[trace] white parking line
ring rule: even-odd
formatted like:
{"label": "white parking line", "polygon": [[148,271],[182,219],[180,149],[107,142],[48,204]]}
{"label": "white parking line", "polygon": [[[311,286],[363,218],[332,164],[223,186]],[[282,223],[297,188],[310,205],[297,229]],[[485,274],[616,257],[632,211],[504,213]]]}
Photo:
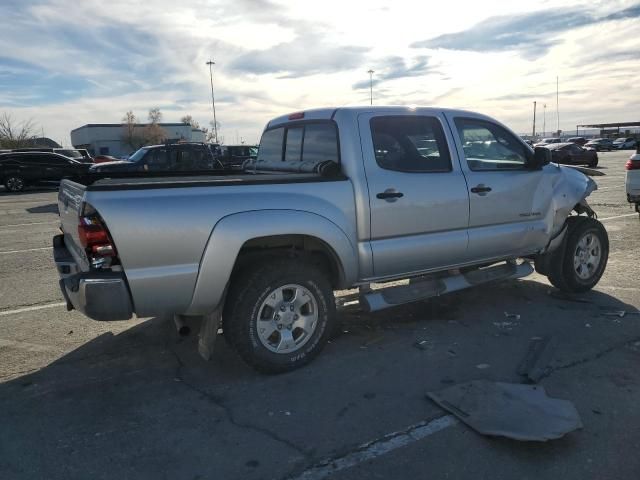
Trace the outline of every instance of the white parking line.
{"label": "white parking line", "polygon": [[0,311],[0,316],[3,316],[27,312],[56,307],[67,305],[65,302],[56,302],[52,303],[21,308],[12,310]]}
{"label": "white parking line", "polygon": [[353,452],[342,457],[325,460],[308,469],[298,476],[295,480],[320,480],[339,471],[352,467],[390,452],[425,438],[458,423],[457,419],[451,415],[447,415],[428,422],[422,422],[400,432],[395,432],[373,441],[362,445]]}
{"label": "white parking line", "polygon": [[617,216],[609,217],[598,219],[598,220],[602,222],[603,221],[611,220],[615,219],[628,217],[633,216],[638,216],[638,213],[632,213],[628,214],[620,215]]}
{"label": "white parking line", "polygon": [[51,247],[39,247],[41,248],[36,248],[20,250],[2,251],[0,251],[0,255],[5,254],[10,254],[28,252],[33,251],[46,250],[50,250],[53,248]]}
{"label": "white parking line", "polygon": [[618,189],[625,186],[623,183],[622,185],[612,186],[605,187],[599,188],[595,191],[601,191],[613,189]]}

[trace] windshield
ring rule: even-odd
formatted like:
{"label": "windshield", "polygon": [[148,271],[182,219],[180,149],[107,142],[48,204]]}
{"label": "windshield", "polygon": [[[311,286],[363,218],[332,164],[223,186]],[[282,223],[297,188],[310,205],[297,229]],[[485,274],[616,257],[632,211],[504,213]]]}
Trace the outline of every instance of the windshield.
{"label": "windshield", "polygon": [[77,150],[67,149],[58,149],[54,152],[64,156],[75,159],[82,159],[83,155]]}
{"label": "windshield", "polygon": [[138,150],[128,158],[128,161],[132,162],[136,162],[143,158],[146,153],[147,153],[148,149],[148,148],[143,147]]}

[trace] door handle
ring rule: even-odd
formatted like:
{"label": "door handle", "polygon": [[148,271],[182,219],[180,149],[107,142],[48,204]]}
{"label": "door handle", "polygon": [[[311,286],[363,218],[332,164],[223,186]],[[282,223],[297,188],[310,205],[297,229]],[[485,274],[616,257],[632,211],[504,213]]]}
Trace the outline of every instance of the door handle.
{"label": "door handle", "polygon": [[389,201],[395,201],[395,199],[403,197],[403,193],[396,191],[392,189],[388,189],[383,192],[377,194],[376,197],[379,199],[385,199]]}
{"label": "door handle", "polygon": [[490,187],[484,185],[484,184],[480,184],[475,187],[473,187],[469,190],[473,193],[483,196],[485,195],[492,190]]}

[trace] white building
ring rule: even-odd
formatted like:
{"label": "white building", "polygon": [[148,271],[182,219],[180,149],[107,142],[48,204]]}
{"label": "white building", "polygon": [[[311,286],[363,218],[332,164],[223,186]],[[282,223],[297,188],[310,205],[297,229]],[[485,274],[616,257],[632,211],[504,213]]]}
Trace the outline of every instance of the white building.
{"label": "white building", "polygon": [[[74,148],[85,148],[93,155],[110,155],[117,158],[131,154],[136,149],[127,143],[127,126],[123,124],[88,124],[75,129],[70,132],[71,142]],[[165,138],[167,142],[187,141],[200,142],[205,142],[205,134],[202,130],[194,128],[190,125],[185,123],[161,123],[157,124],[166,132]],[[147,124],[135,124],[135,135],[142,135]]]}

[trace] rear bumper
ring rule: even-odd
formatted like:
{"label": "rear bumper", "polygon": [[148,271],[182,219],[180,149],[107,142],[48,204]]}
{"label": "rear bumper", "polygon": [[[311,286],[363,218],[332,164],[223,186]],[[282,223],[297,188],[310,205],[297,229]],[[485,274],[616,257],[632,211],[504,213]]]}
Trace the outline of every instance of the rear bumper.
{"label": "rear bumper", "polygon": [[76,309],[88,317],[100,321],[126,320],[132,317],[133,311],[131,299],[124,275],[120,272],[100,272],[96,271],[82,272],[64,244],[64,235],[57,235],[53,237],[54,259],[60,278],[59,282],[61,290],[66,301],[68,310]]}

